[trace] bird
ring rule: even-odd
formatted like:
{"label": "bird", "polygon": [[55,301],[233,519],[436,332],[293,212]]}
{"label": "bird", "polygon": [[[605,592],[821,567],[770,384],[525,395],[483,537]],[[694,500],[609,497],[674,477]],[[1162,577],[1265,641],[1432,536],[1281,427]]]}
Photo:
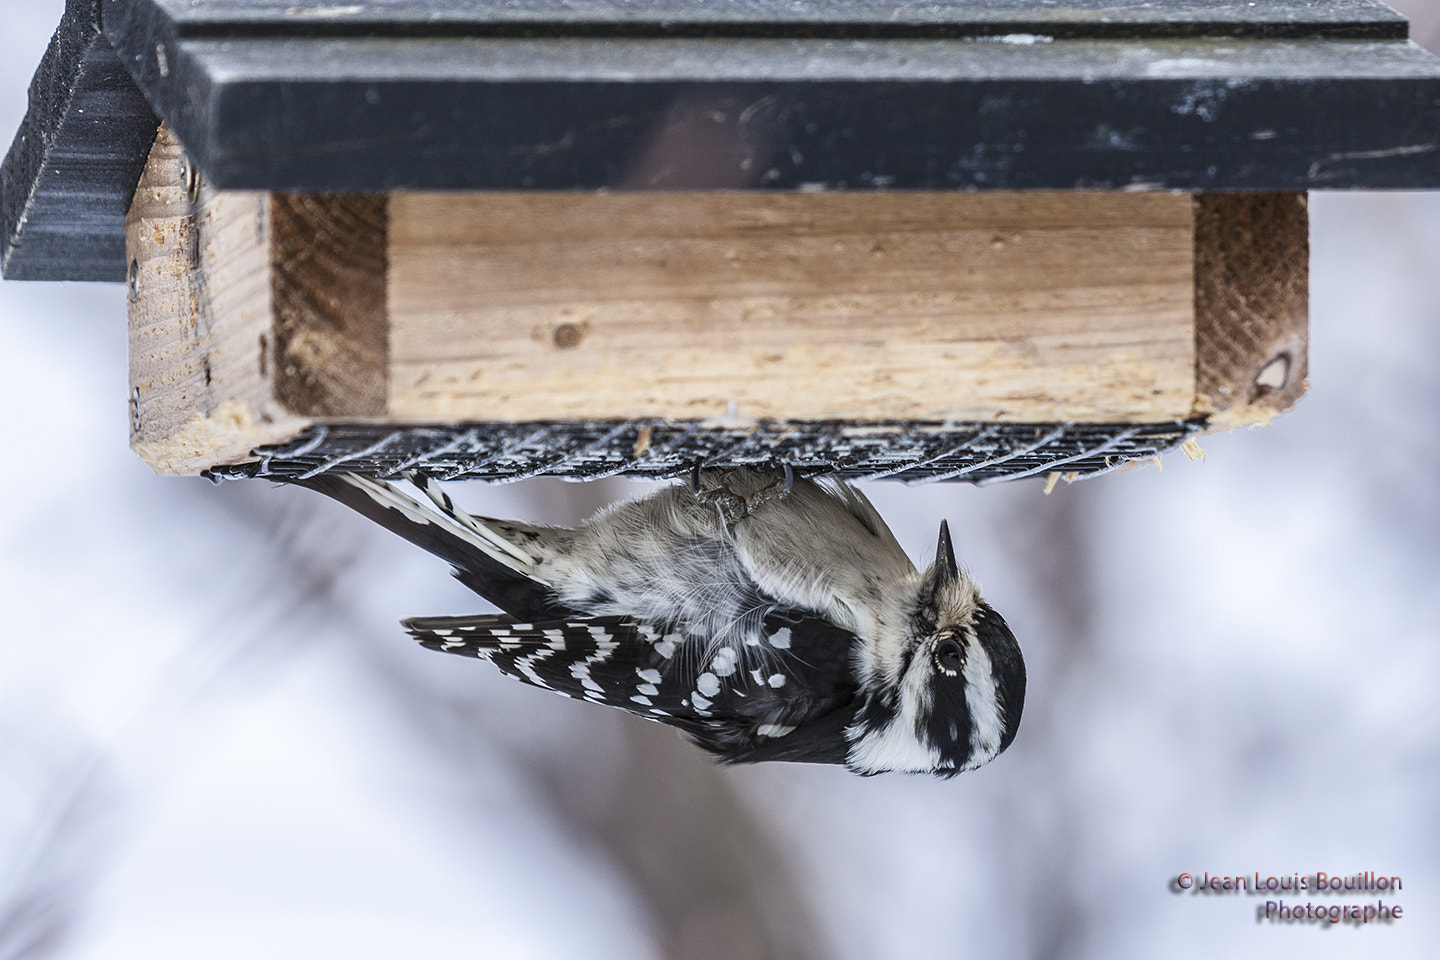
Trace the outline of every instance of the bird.
{"label": "bird", "polygon": [[458,580],[503,613],[405,619],[401,625],[426,648],[488,660],[503,673],[529,684],[672,726],[724,763],[787,761],[843,765],[859,775],[899,772],[951,776],[983,765],[1011,746],[1021,721],[1026,683],[1024,660],[1012,631],[957,563],[947,521],[941,521],[934,562],[918,571],[870,501],[855,487],[835,477],[803,478],[784,468],[697,468],[684,480],[602,510],[574,528],[470,515],[455,504],[436,479],[414,471],[404,475],[415,496],[391,481],[343,472],[289,481],[333,498],[449,563]]}

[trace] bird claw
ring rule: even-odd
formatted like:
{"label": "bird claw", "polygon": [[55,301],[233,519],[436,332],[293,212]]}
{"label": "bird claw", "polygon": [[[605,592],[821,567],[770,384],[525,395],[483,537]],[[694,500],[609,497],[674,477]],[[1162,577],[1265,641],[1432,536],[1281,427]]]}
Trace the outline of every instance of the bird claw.
{"label": "bird claw", "polygon": [[702,488],[698,465],[691,478],[691,491],[701,500],[709,503],[717,509],[726,525],[730,526],[747,517],[765,503],[788,496],[793,488],[795,477],[793,469],[789,464],[783,464],[781,475],[759,489],[747,494],[738,493],[729,485],[734,472],[727,473],[714,481],[715,486],[706,489]]}
{"label": "bird claw", "polygon": [[745,499],[749,510],[752,511],[759,506],[772,500],[781,499],[789,495],[793,487],[795,479],[793,469],[789,464],[782,464],[782,474],[771,482]]}

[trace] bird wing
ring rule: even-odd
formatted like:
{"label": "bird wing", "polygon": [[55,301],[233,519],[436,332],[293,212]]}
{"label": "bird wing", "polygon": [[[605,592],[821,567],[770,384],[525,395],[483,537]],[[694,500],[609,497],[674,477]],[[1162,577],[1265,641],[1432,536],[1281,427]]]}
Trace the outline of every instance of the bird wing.
{"label": "bird wing", "polygon": [[794,608],[774,608],[764,617],[763,640],[755,657],[760,664],[746,663],[743,680],[712,707],[715,716],[695,715],[678,724],[696,744],[733,764],[777,760],[823,763],[845,763],[849,747],[843,731],[853,721],[858,707],[857,688],[850,666],[850,655],[857,636],[813,612]]}
{"label": "bird wing", "polygon": [[511,677],[574,698],[619,708],[681,729],[694,743],[732,763],[780,759],[844,763],[846,748],[843,731],[853,715],[855,688],[848,669],[848,650],[855,637],[816,616],[799,611],[775,611],[766,616],[764,630],[769,644],[744,657],[725,647],[701,663],[683,636],[617,616],[536,621],[507,616],[420,617],[404,621],[405,628],[426,647],[489,660]]}

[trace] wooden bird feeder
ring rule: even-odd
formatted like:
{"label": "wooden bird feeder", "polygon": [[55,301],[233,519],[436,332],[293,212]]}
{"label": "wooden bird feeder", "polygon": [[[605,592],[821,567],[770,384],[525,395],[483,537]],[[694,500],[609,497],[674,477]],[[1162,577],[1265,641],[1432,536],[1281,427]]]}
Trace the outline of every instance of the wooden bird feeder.
{"label": "wooden bird feeder", "polygon": [[291,0],[73,0],[31,89],[31,109],[4,165],[4,274],[11,279],[126,281],[130,292],[132,446],[160,473],[232,476],[422,469],[445,477],[675,475],[698,464],[789,463],[806,472],[982,481],[1047,473],[1090,476],[1160,454],[1202,430],[1264,422],[1299,399],[1307,377],[1307,190],[1440,187],[1440,61],[1409,41],[1406,20],[1372,0],[1225,2],[878,0],[398,0],[298,4]]}

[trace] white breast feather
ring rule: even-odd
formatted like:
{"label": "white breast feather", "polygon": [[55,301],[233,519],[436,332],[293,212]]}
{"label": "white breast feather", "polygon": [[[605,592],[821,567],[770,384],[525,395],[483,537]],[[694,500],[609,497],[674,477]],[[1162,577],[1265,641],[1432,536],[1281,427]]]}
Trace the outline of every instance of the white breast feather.
{"label": "white breast feather", "polygon": [[846,732],[851,742],[848,758],[849,766],[860,772],[934,772],[940,761],[940,751],[917,733],[919,719],[928,713],[931,700],[931,691],[928,680],[928,668],[918,656],[913,658],[911,668],[903,679],[898,712],[890,724],[878,731],[866,733],[860,724],[851,725]]}

